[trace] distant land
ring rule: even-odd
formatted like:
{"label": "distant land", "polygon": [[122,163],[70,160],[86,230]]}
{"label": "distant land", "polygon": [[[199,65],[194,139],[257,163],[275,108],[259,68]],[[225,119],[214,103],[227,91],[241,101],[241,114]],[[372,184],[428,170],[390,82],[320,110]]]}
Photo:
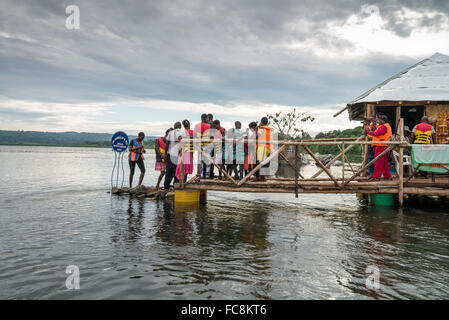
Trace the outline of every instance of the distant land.
{"label": "distant land", "polygon": [[[111,147],[110,142],[112,135],[111,133],[99,133],[77,132],[51,132],[29,131],[12,131],[0,130],[0,145],[16,145],[39,146],[60,146],[83,147],[100,147],[104,148]],[[148,148],[153,146],[155,137],[150,136],[145,138],[144,144]],[[136,136],[129,135],[130,140],[136,138]]]}

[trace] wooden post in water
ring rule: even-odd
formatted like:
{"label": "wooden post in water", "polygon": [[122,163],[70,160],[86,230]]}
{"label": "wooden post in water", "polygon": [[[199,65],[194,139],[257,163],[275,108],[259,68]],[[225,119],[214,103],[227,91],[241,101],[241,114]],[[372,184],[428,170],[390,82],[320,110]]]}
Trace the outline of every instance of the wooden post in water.
{"label": "wooden post in water", "polygon": [[295,148],[295,181],[295,197],[298,198],[298,145],[296,145]]}
{"label": "wooden post in water", "polygon": [[[404,194],[404,148],[403,146],[399,146],[399,173],[398,171],[399,177],[398,185],[399,193],[398,191],[399,201],[399,206],[401,207],[403,206]],[[399,123],[399,128],[398,132],[399,132],[400,141],[404,141],[404,122],[403,118],[400,118]]]}
{"label": "wooden post in water", "polygon": [[344,181],[345,183],[344,179],[345,165],[345,145],[343,141],[342,144],[342,148],[341,146],[342,154],[342,181],[344,187]]}

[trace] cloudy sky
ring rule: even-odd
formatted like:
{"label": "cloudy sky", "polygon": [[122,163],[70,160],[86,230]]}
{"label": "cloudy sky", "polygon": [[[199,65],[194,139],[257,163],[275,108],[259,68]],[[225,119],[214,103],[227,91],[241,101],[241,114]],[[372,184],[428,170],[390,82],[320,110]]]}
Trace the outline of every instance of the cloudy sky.
{"label": "cloudy sky", "polygon": [[[80,0],[0,0],[0,130],[21,130],[111,132],[123,130],[131,134],[144,130],[148,135],[158,135],[177,120],[189,119],[195,123],[203,112],[211,112],[227,126],[237,119],[247,123],[269,113],[295,107],[316,117],[316,121],[305,128],[312,133],[357,126],[347,120],[347,113],[333,119],[331,115],[359,95],[390,76],[436,52],[449,54],[449,1],[322,1],[228,0],[224,1]],[[80,29],[66,29],[66,6],[78,5],[80,12]]]}

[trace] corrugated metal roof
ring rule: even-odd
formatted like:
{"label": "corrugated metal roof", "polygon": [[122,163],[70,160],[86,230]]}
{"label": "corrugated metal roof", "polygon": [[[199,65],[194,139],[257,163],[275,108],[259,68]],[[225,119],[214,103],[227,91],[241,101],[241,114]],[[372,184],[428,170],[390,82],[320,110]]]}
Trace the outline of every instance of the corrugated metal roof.
{"label": "corrugated metal roof", "polygon": [[366,92],[348,104],[382,101],[386,100],[391,101],[449,101],[449,56],[437,53],[430,57],[421,61],[414,65],[402,71]]}

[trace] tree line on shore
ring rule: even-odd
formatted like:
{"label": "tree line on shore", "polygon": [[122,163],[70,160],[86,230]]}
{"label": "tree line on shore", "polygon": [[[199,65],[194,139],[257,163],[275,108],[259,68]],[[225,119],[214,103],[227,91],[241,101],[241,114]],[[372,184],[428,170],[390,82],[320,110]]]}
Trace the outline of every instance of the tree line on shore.
{"label": "tree line on shore", "polygon": [[[110,140],[112,135],[108,133],[67,132],[50,132],[28,131],[12,131],[0,130],[0,144],[7,145],[66,146],[99,147],[110,147]],[[320,132],[314,137],[317,139],[358,137],[363,134],[363,128],[360,126],[353,129],[339,130],[335,130],[328,132]],[[310,147],[312,151],[322,154],[330,154],[335,155],[339,153],[338,147],[334,145],[315,145]],[[347,153],[347,156],[350,161],[359,162],[361,158],[361,146],[356,146]],[[144,143],[147,150],[154,148],[154,141],[155,137],[151,136],[146,136]],[[303,131],[295,135],[294,139],[313,139],[307,132]],[[133,136],[129,136],[130,140],[136,138]]]}

